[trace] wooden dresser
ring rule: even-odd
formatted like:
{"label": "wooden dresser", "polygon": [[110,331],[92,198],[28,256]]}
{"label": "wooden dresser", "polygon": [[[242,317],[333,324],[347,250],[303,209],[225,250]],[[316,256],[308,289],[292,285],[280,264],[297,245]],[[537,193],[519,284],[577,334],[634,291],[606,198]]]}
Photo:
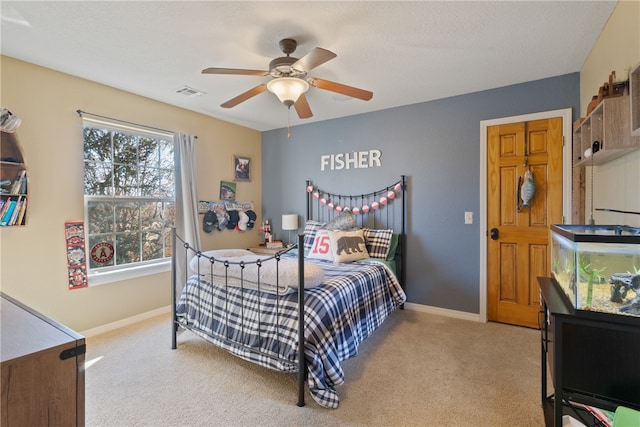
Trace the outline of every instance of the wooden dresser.
{"label": "wooden dresser", "polygon": [[1,389],[0,426],[84,426],[84,368],[85,338],[74,331],[24,305],[4,293],[0,293],[1,306],[0,347]]}

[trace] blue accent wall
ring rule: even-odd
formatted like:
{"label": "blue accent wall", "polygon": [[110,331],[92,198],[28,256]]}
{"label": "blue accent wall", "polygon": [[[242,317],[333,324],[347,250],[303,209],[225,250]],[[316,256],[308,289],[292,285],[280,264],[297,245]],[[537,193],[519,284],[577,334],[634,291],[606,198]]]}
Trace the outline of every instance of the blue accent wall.
{"label": "blue accent wall", "polygon": [[[378,190],[395,181],[403,174],[408,176],[407,213],[408,238],[407,281],[405,286],[408,302],[470,313],[479,313],[480,228],[479,223],[480,121],[567,108],[573,109],[573,121],[578,118],[580,97],[578,72],[551,78],[407,106],[293,127],[288,140],[286,128],[263,132],[262,137],[262,151],[263,219],[270,219],[277,237],[288,237],[281,231],[280,216],[284,213],[296,213],[300,215],[302,231],[305,209],[305,183],[308,178],[324,190],[348,194]],[[321,171],[321,155],[372,150],[381,150],[381,167]],[[474,221],[472,225],[464,225],[464,211],[473,211]]]}

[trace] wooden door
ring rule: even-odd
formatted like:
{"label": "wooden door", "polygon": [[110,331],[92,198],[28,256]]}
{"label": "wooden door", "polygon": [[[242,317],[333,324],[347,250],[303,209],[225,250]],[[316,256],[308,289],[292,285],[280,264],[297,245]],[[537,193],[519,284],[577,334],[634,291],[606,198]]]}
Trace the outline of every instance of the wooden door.
{"label": "wooden door", "polygon": [[[562,223],[562,152],[563,148],[562,117],[493,126],[487,128],[487,246],[487,284],[488,320],[529,327],[538,328],[538,314],[540,310],[540,300],[537,276],[550,276],[549,255],[550,224]],[[528,207],[518,208],[518,182],[528,168],[533,174],[535,193]]]}

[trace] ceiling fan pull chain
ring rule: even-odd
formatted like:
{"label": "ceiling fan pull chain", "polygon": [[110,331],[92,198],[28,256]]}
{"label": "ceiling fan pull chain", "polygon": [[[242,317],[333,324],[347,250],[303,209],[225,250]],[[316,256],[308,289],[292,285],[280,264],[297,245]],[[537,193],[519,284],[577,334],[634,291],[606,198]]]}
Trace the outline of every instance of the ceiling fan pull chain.
{"label": "ceiling fan pull chain", "polygon": [[287,127],[288,131],[287,136],[289,140],[291,137],[291,132],[290,115],[290,105],[287,109]]}

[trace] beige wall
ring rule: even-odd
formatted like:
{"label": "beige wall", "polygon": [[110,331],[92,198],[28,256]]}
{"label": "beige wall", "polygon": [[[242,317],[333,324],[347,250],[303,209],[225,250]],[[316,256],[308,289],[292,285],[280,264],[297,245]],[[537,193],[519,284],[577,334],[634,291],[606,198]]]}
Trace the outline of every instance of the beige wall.
{"label": "beige wall", "polygon": [[586,113],[587,106],[593,96],[597,95],[599,87],[608,81],[609,76],[615,69],[618,82],[628,80],[629,70],[640,61],[640,0],[625,0],[619,2],[602,31],[580,71],[581,111],[583,117]]}
{"label": "beige wall", "polygon": [[[593,96],[597,94],[600,86],[607,81],[611,71],[615,70],[618,80],[623,81],[628,79],[629,70],[640,62],[640,0],[619,1],[581,70],[580,76],[581,84],[581,116],[585,115],[588,104]],[[586,206],[585,219],[589,220],[591,205],[595,208],[608,208],[640,212],[640,149],[604,165],[586,168]],[[593,216],[596,224],[623,224],[640,226],[640,216],[595,212]],[[591,187],[593,175],[593,199],[591,195]]]}
{"label": "beige wall", "polygon": [[[79,332],[170,305],[170,277],[168,273],[153,275],[141,279],[113,283],[71,291],[67,289],[64,226],[65,221],[83,220],[83,179],[81,118],[75,113],[77,109],[145,125],[197,135],[197,165],[200,200],[218,200],[220,180],[232,180],[232,155],[237,154],[251,156],[253,181],[237,183],[238,200],[253,201],[258,215],[261,210],[261,136],[259,132],[168,105],[106,86],[3,56],[0,63],[2,75],[0,103],[23,120],[17,134],[26,159],[29,179],[29,200],[28,223],[26,227],[0,227],[0,290]],[[226,230],[202,236],[203,249],[253,246],[259,239],[257,227],[251,231],[240,232]]]}

